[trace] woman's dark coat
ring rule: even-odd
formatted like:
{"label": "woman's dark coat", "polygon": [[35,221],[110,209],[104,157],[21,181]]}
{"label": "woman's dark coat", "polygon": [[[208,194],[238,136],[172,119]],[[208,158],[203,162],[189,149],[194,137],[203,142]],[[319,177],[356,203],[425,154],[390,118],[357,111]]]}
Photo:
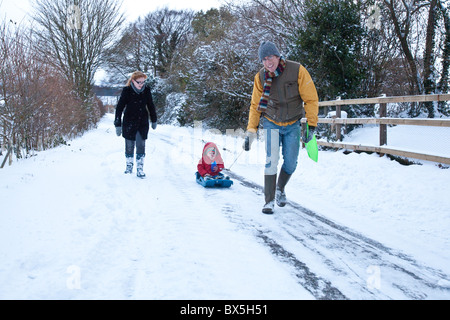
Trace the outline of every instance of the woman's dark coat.
{"label": "woman's dark coat", "polygon": [[[120,98],[116,107],[116,111],[114,125],[117,127],[122,126],[122,134],[125,139],[134,141],[136,139],[136,135],[138,131],[143,139],[146,140],[148,135],[149,127],[149,115],[152,123],[157,123],[157,117],[150,88],[146,87],[143,92],[139,94],[130,86],[127,86],[123,88]],[[122,113],[124,114],[122,123]]]}

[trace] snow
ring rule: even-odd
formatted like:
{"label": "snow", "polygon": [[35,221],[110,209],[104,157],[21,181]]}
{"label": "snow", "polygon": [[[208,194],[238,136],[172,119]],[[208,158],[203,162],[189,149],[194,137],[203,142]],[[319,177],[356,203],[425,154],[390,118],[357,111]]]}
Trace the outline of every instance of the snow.
{"label": "snow", "polygon": [[[336,118],[336,111],[330,111],[329,113],[328,111],[326,118]],[[341,115],[340,118],[347,118],[347,112],[345,111],[341,111]]]}
{"label": "snow", "polygon": [[[437,155],[445,157],[450,157],[450,127],[444,127],[415,126],[405,125],[399,125],[397,126],[387,126],[387,147],[433,155]],[[360,128],[353,131],[346,137],[345,142],[373,146],[379,146],[379,125],[365,125],[364,128]],[[413,162],[418,160],[411,159]]]}
{"label": "snow", "polygon": [[[450,228],[449,169],[440,169],[434,163],[406,166],[377,155],[320,151],[318,163],[308,160],[305,149],[301,150],[298,169],[287,186],[286,193],[293,204],[277,209],[274,215],[262,215],[263,195],[256,186],[263,186],[264,141],[256,141],[249,152],[242,152],[242,138],[199,129],[161,125],[149,134],[145,167],[147,179],[139,179],[134,175],[125,175],[124,140],[114,134],[113,115],[107,114],[98,127],[64,146],[38,153],[35,157],[18,161],[0,171],[0,299],[318,299],[329,283],[349,299],[450,299]],[[244,177],[246,183],[237,180],[230,189],[206,189],[195,183],[194,173],[205,141],[213,141],[219,146],[227,168],[231,167],[231,173]],[[388,139],[400,139],[405,133],[411,141],[411,132],[388,133]],[[319,283],[315,288],[306,280],[305,275],[314,274]],[[327,226],[317,231],[313,227],[324,222]],[[352,242],[364,243],[354,247],[346,247]],[[377,252],[368,256],[367,262],[363,252]]]}

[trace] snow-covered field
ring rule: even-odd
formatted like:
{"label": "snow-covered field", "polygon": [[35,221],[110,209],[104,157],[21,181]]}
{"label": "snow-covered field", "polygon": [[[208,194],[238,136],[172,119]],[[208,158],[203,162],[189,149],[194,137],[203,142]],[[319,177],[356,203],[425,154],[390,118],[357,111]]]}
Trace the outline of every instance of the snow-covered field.
{"label": "snow-covered field", "polygon": [[[308,159],[305,149],[301,151],[298,168],[285,190],[292,205],[277,209],[273,216],[262,215],[263,195],[258,187],[263,185],[264,148],[262,140],[255,142],[251,151],[242,153],[242,139],[201,130],[160,125],[147,139],[146,179],[142,180],[133,175],[125,175],[124,139],[115,135],[110,113],[104,117],[97,128],[61,147],[39,153],[34,157],[16,162],[0,171],[0,299],[316,299],[321,297],[321,285],[332,287],[339,295],[330,297],[357,299],[450,299],[450,169],[440,169],[434,163],[406,166],[377,155],[320,151],[318,164]],[[226,167],[235,175],[245,178],[245,183],[237,179],[230,189],[206,189],[195,183],[194,174],[205,141],[211,140],[221,148]],[[414,132],[390,129],[388,137],[392,141],[420,141],[411,138]],[[347,238],[361,242],[361,254],[346,245]],[[300,269],[321,282],[316,287],[309,285]],[[368,131],[353,133],[348,142],[366,136]],[[450,138],[440,146],[449,154]],[[311,230],[323,221],[328,226],[317,231]],[[332,244],[324,239],[334,233]],[[368,260],[364,251],[371,252]]]}

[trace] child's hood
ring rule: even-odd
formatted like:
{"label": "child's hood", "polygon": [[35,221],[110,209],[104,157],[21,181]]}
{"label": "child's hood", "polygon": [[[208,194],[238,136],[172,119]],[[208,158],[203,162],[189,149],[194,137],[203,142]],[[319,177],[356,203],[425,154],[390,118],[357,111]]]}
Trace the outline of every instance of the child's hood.
{"label": "child's hood", "polygon": [[[202,158],[204,163],[209,164],[210,164],[215,161],[217,165],[218,164],[223,164],[223,161],[220,153],[215,143],[211,142],[207,142],[209,143],[206,143],[203,149],[203,151]],[[207,155],[209,151],[210,151],[213,150],[215,151],[215,158],[211,160],[209,156]]]}

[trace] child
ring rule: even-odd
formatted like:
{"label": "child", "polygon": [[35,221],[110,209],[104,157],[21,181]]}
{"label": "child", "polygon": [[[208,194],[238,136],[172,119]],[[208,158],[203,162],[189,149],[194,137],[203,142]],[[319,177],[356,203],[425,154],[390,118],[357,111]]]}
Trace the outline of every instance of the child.
{"label": "child", "polygon": [[214,143],[208,142],[204,147],[202,157],[199,162],[197,168],[199,173],[205,180],[214,179],[221,178],[219,179],[227,178],[221,172],[224,168],[224,163],[217,147]]}

